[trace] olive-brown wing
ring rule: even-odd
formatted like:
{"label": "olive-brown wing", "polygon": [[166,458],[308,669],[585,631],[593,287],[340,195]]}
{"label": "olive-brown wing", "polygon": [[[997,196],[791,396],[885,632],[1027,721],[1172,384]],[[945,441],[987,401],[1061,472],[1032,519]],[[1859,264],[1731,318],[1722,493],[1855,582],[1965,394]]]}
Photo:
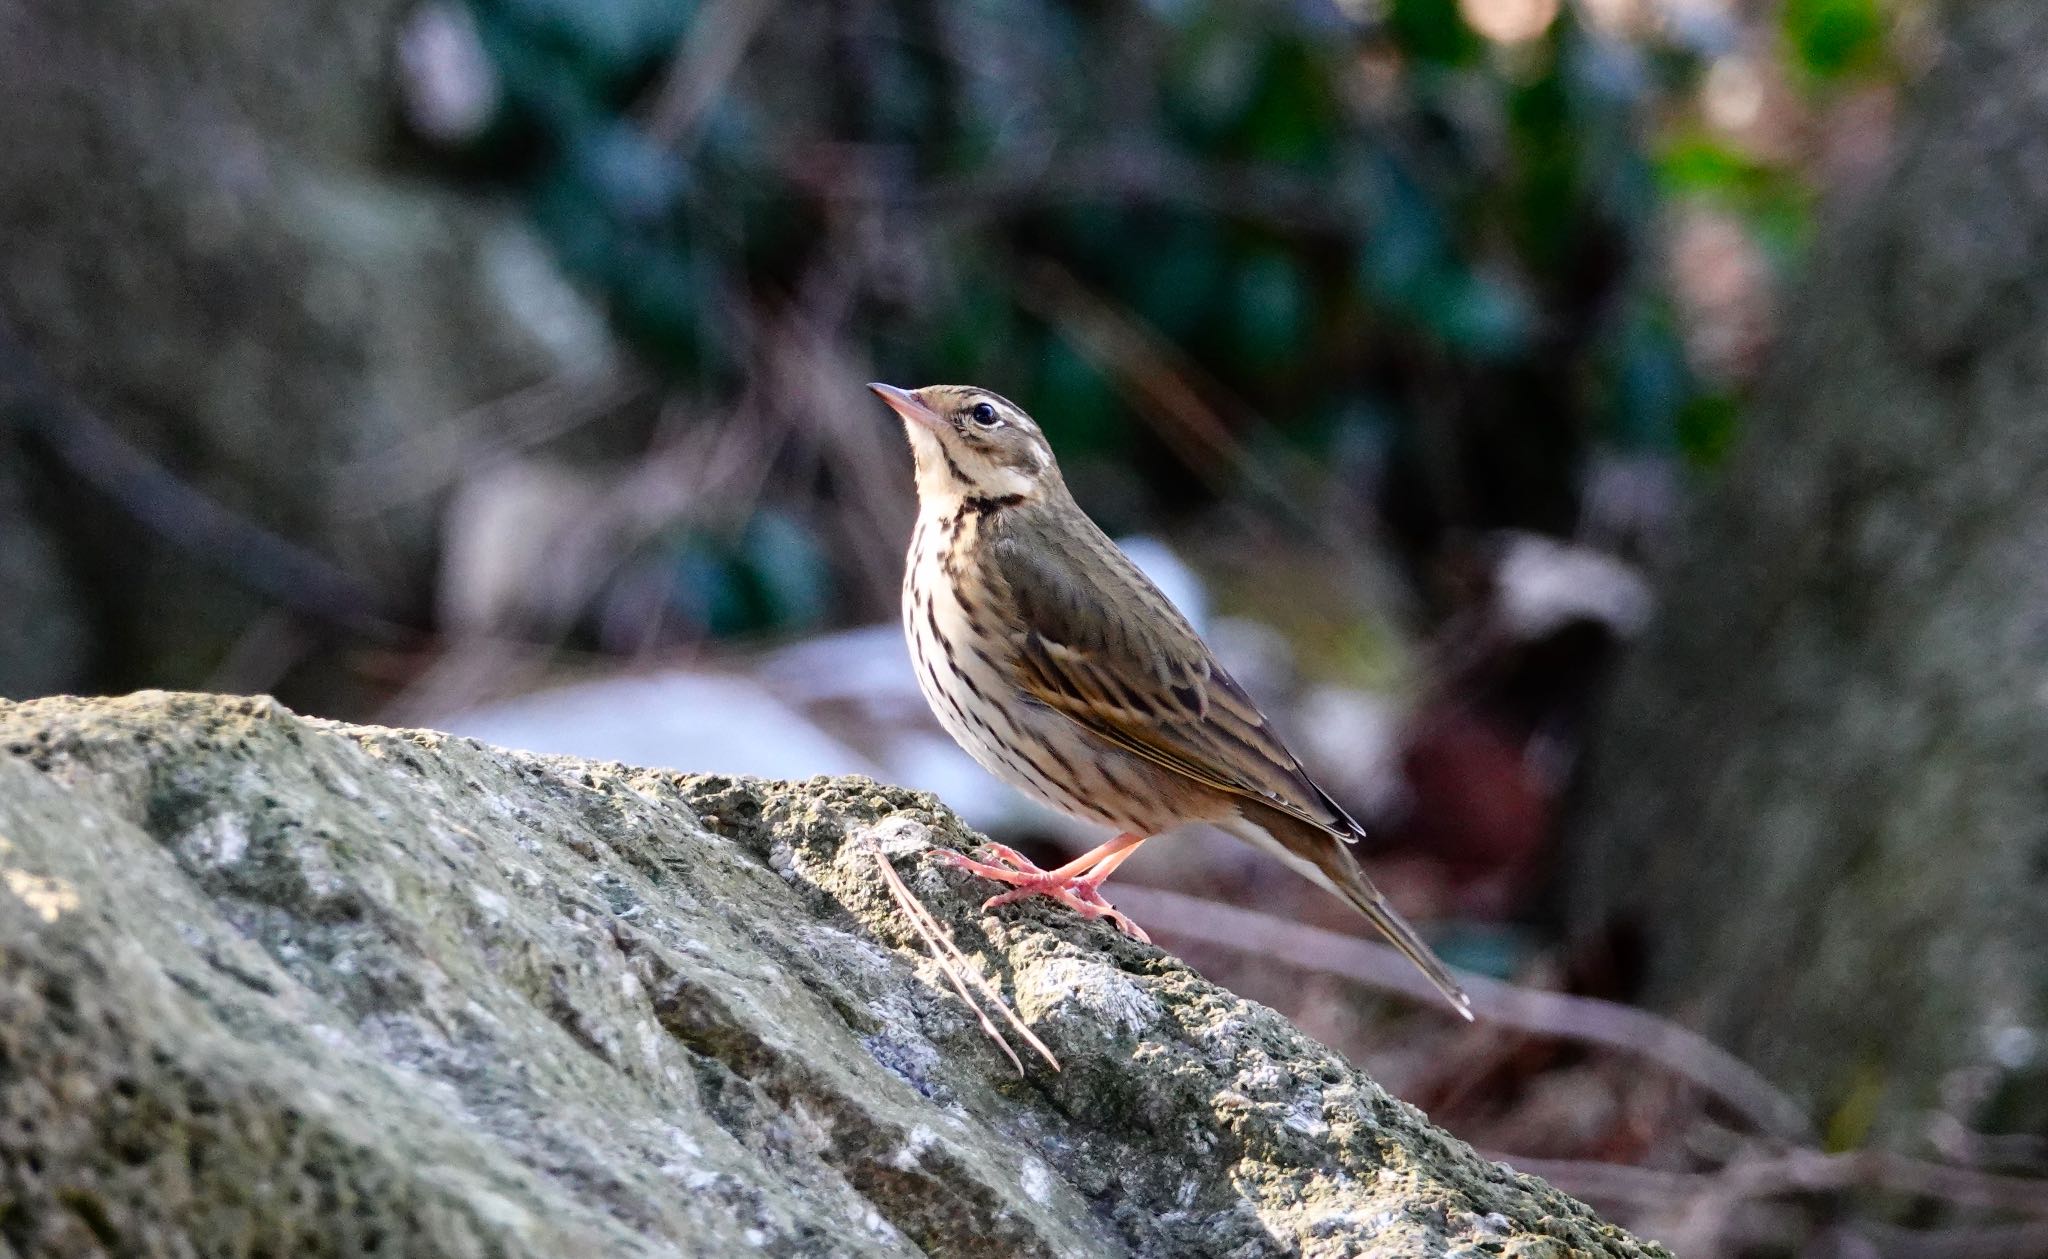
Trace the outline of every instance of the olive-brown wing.
{"label": "olive-brown wing", "polygon": [[1079,534],[1031,529],[1028,517],[993,541],[989,551],[1018,618],[1012,627],[1016,681],[1025,693],[1109,743],[1210,787],[1257,800],[1349,840],[1362,833],[1357,824],[1313,782],[1244,691],[1221,667],[1183,616],[1109,540],[1091,527]]}

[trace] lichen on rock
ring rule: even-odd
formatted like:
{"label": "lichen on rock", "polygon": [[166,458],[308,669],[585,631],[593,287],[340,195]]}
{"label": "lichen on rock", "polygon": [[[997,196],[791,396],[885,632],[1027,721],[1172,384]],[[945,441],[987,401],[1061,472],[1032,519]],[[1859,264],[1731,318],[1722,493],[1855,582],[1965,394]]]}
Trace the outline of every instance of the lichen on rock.
{"label": "lichen on rock", "polygon": [[[138,1254],[1272,1256],[1657,1254],[1546,1185],[1480,1158],[1273,1013],[1215,988],[1170,956],[1052,906],[979,911],[983,887],[924,853],[975,841],[933,798],[851,777],[788,783],[687,776],[510,752],[447,736],[304,720],[267,701],[151,693],[0,705],[0,1252]],[[938,973],[877,875],[875,845],[1062,1061],[1018,1076]]]}

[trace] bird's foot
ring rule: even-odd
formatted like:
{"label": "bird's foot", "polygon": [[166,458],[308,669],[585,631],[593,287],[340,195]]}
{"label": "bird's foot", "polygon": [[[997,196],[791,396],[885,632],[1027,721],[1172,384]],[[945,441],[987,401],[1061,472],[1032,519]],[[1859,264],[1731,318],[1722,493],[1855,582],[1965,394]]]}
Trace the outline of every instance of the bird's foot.
{"label": "bird's foot", "polygon": [[987,846],[999,864],[980,861],[950,850],[939,850],[937,855],[955,866],[986,878],[1011,885],[1013,890],[990,897],[982,905],[985,910],[1043,895],[1090,919],[1106,918],[1132,938],[1149,944],[1151,938],[1127,916],[1110,904],[1099,892],[1108,872],[1071,874],[1062,869],[1048,872],[1011,847],[990,841]]}

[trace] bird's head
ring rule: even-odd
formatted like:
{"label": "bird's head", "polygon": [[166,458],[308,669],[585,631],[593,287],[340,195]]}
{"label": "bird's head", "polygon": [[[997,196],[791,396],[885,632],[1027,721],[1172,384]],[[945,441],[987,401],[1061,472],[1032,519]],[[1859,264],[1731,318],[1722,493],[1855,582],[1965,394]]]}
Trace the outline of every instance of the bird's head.
{"label": "bird's head", "polygon": [[868,386],[902,418],[913,451],[919,499],[928,505],[967,499],[1027,502],[1061,483],[1052,451],[1038,425],[1020,408],[999,395],[971,386],[933,385],[911,390],[874,382]]}

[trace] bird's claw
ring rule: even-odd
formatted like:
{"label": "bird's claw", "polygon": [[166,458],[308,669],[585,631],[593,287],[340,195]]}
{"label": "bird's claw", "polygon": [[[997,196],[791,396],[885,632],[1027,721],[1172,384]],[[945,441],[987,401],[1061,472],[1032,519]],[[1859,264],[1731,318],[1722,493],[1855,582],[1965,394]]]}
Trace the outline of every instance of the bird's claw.
{"label": "bird's claw", "polygon": [[998,859],[1013,864],[997,865],[977,860],[959,852],[947,849],[936,849],[934,855],[955,867],[995,881],[1011,882],[1043,873],[1020,854],[1004,845],[990,844]]}
{"label": "bird's claw", "polygon": [[991,909],[1039,896],[1048,897],[1089,919],[1106,918],[1127,935],[1141,942],[1150,943],[1149,935],[1132,920],[1105,900],[1094,886],[1079,880],[1065,883],[1048,882],[1037,886],[1020,886],[1015,890],[993,896],[984,901],[982,908]]}
{"label": "bird's claw", "polygon": [[1012,885],[1013,890],[992,896],[983,902],[982,909],[992,909],[1039,896],[1048,897],[1089,919],[1106,918],[1130,937],[1149,944],[1151,938],[1127,916],[1110,904],[1099,892],[1100,880],[1087,874],[1063,877],[1044,870],[1013,848],[991,841],[986,846],[1001,865],[980,861],[950,850],[939,849],[936,854],[953,866],[992,880]]}

